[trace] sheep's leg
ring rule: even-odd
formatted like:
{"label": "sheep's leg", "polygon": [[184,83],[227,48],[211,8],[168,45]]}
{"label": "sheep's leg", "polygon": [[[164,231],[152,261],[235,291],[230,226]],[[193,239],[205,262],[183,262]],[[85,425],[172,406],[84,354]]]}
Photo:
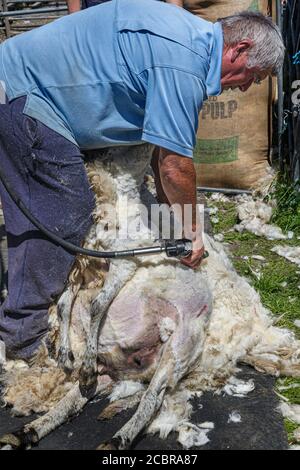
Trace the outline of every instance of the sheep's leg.
{"label": "sheep's leg", "polygon": [[[279,375],[288,377],[290,376],[295,378],[300,376],[300,365],[299,358],[292,360],[288,358],[281,357],[281,355],[277,353],[277,357],[272,353],[266,358],[264,354],[260,355],[262,356],[250,354],[242,358],[242,362],[252,366],[259,371],[275,376]],[[273,356],[273,359],[270,358]]]}
{"label": "sheep's leg", "polygon": [[71,313],[80,285],[73,286],[69,285],[63,293],[60,298],[57,305],[57,309],[58,315],[60,322],[60,344],[58,354],[58,362],[59,366],[63,368],[67,374],[68,373],[72,372],[73,368],[74,357],[72,352],[70,343],[69,330],[71,318]]}
{"label": "sheep's leg", "polygon": [[5,370],[6,358],[6,349],[5,344],[1,339],[0,341],[0,402],[1,404],[1,399],[3,388],[3,384],[1,379],[1,375],[4,374]]}
{"label": "sheep's leg", "polygon": [[97,354],[99,331],[106,312],[112,302],[122,288],[132,277],[136,270],[136,263],[133,261],[122,260],[124,261],[112,261],[110,265],[109,272],[103,287],[97,297],[91,302],[91,319],[90,330],[87,341],[87,346],[82,366],[80,370],[79,380],[82,393],[83,394],[88,396],[95,387],[97,380]]}
{"label": "sheep's leg", "polygon": [[[187,372],[193,363],[188,350],[183,346],[189,334],[188,321],[189,313],[182,311],[177,307],[180,318],[175,329],[163,347],[162,353],[154,374],[148,388],[142,398],[136,412],[132,417],[113,437],[110,441],[100,446],[99,450],[125,449],[130,447],[133,441],[142,430],[147,426],[161,406],[167,387],[172,389]],[[209,307],[205,303],[200,312],[194,312],[195,315],[205,314]]]}
{"label": "sheep's leg", "polygon": [[0,341],[0,374],[4,371],[5,367],[6,359],[6,349],[5,344],[1,339]]}
{"label": "sheep's leg", "polygon": [[[40,440],[62,424],[69,418],[79,413],[84,407],[88,401],[87,397],[82,396],[78,383],[77,382],[64,398],[47,413],[39,418],[27,424],[17,431],[0,437],[0,448],[7,449],[7,446],[11,446],[13,449],[20,448],[29,448],[32,444],[37,444]],[[95,394],[103,393],[107,390],[111,383],[111,379],[107,376],[103,376],[97,386]]]}
{"label": "sheep's leg", "polygon": [[128,449],[136,437],[146,426],[149,423],[161,406],[169,380],[171,371],[173,370],[173,364],[172,357],[167,349],[165,349],[157,368],[156,372],[153,377],[147,390],[143,395],[137,410],[130,420],[115,434],[111,440],[99,446],[97,450],[105,450]]}

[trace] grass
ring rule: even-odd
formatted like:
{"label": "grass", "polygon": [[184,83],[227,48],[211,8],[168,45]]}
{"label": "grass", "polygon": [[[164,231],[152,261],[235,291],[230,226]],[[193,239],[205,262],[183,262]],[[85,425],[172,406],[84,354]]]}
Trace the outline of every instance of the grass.
{"label": "grass", "polygon": [[[284,232],[293,231],[295,236],[291,240],[271,241],[247,232],[239,233],[232,229],[238,221],[234,202],[219,202],[208,200],[208,205],[218,207],[218,222],[212,225],[214,234],[223,232],[224,240],[227,245],[231,254],[231,259],[238,273],[247,277],[249,281],[260,294],[263,305],[268,308],[277,319],[276,326],[292,329],[299,340],[300,338],[300,328],[295,326],[294,321],[300,318],[300,267],[271,251],[274,246],[279,244],[295,246],[300,246],[300,221],[300,198],[299,185],[288,185],[285,179],[281,177],[274,186],[273,193],[268,198],[276,198],[278,205],[273,214],[271,222],[281,227]],[[300,379],[285,378],[277,380],[277,391],[294,404],[300,404]],[[285,419],[285,425],[288,436],[289,442],[293,443],[293,432],[299,425]],[[264,260],[258,260],[251,257],[257,255],[264,257]],[[282,391],[281,387],[290,387]]]}
{"label": "grass", "polygon": [[272,218],[272,222],[281,227],[285,231],[294,231],[296,235],[300,236],[300,183],[299,181],[293,184],[288,184],[286,177],[283,176],[274,182],[274,192],[272,196],[276,198],[277,206]]}
{"label": "grass", "polygon": [[284,378],[282,378],[278,379],[277,384],[277,389],[278,393],[294,403],[295,404],[300,405],[300,379],[296,379],[288,377]]}
{"label": "grass", "polygon": [[286,418],[284,422],[285,424],[285,429],[287,433],[288,441],[290,445],[295,444],[295,440],[293,435],[294,431],[300,426],[295,423],[287,419]]}

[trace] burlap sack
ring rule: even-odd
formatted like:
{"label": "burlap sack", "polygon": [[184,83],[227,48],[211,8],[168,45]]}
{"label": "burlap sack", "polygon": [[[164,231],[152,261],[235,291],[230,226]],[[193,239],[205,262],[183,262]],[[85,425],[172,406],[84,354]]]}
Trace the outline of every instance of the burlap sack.
{"label": "burlap sack", "polygon": [[[248,91],[243,93],[238,90],[224,92],[218,97],[211,97],[205,102],[199,117],[199,125],[196,148],[194,154],[194,160],[197,172],[197,186],[204,186],[246,189],[250,188],[267,173],[268,165],[270,125],[270,86],[267,78],[260,86],[252,85]],[[207,20],[215,21],[219,18],[244,10],[260,11],[265,14],[269,13],[270,2],[266,0],[241,0],[237,2],[233,0],[185,0],[185,8]]]}

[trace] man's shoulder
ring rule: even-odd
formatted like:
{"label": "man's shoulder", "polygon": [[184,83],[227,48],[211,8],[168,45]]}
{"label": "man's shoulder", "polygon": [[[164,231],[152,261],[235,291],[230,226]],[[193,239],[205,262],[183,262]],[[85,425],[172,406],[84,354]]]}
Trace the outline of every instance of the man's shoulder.
{"label": "man's shoulder", "polygon": [[210,50],[211,42],[213,35],[213,23],[202,19],[175,5],[162,2],[155,0],[114,0],[116,7],[116,25],[118,31],[126,30],[135,31],[147,31],[151,33],[170,40],[180,44],[199,54],[204,53]]}

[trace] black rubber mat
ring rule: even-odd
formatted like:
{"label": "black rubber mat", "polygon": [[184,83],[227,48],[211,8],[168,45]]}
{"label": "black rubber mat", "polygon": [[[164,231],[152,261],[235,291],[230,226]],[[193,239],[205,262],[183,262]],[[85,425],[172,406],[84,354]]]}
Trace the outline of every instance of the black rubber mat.
{"label": "black rubber mat", "polygon": [[[237,450],[260,450],[264,449],[273,450],[283,450],[288,448],[282,417],[276,409],[278,405],[278,399],[273,389],[274,385],[274,378],[259,373],[247,366],[243,366],[239,377],[247,380],[252,377],[256,387],[246,398],[241,398],[224,395],[216,395],[212,393],[205,393],[202,397],[193,400],[193,409],[192,422],[199,423],[206,421],[214,422],[215,428],[207,434],[210,440],[205,446],[196,448],[200,450],[224,450],[228,449]],[[97,417],[108,401],[102,400],[95,403],[88,404],[80,415],[66,423],[43,439],[35,449],[42,449],[81,450],[94,449],[102,442],[111,438],[115,432],[121,428],[131,416],[135,410],[125,411],[108,421],[97,421]],[[142,435],[137,439],[132,448],[147,450],[178,450],[183,449],[176,440],[176,434],[172,433],[164,442],[156,436]],[[2,409],[0,413],[0,434],[18,429],[21,425],[32,420],[34,418],[12,418],[9,411]],[[229,414],[236,410],[241,415],[241,423],[228,423]]]}

